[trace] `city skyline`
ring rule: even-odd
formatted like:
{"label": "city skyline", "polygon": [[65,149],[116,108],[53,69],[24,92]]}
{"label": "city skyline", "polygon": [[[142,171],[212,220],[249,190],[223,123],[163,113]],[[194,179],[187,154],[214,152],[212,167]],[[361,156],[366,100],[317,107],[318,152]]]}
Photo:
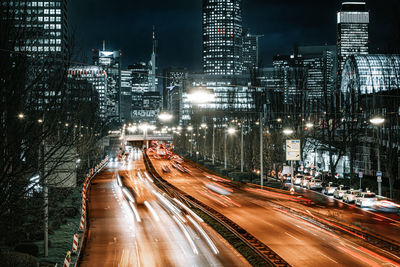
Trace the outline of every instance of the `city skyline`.
{"label": "city skyline", "polygon": [[[202,68],[202,53],[201,20],[202,12],[201,1],[192,2],[176,1],[172,4],[159,1],[152,1],[144,3],[131,3],[123,1],[117,7],[110,7],[98,1],[96,5],[90,1],[83,3],[70,3],[69,15],[77,36],[80,41],[76,44],[78,56],[90,54],[90,50],[101,48],[103,39],[106,41],[106,48],[110,50],[121,50],[123,54],[122,61],[123,68],[140,61],[147,61],[152,49],[152,29],[154,24],[159,44],[159,71],[167,67],[186,67],[191,70],[200,72]],[[249,28],[252,34],[261,34],[265,36],[260,39],[259,54],[264,66],[270,66],[272,62],[272,57],[278,54],[288,54],[292,53],[294,45],[336,45],[336,12],[340,10],[342,0],[328,3],[321,3],[317,1],[307,1],[301,4],[291,1],[286,1],[282,3],[267,3],[263,1],[243,1],[243,28]],[[366,1],[367,8],[370,12],[370,52],[374,53],[386,50],[386,43],[394,24],[393,8],[397,2],[393,0],[387,1],[384,6],[375,1]],[[120,12],[118,8],[123,6],[124,11]],[[146,12],[136,13],[138,9]],[[289,3],[291,8],[286,8]]]}

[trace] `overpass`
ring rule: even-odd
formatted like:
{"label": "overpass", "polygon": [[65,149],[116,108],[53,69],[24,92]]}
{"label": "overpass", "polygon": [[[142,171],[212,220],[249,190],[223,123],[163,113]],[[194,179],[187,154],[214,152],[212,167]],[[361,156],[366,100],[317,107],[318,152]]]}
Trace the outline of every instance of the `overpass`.
{"label": "overpass", "polygon": [[[173,139],[173,134],[171,133],[163,133],[161,134],[149,134],[143,135],[145,134],[128,135],[124,135],[123,138],[124,140],[129,142],[130,141],[156,141],[154,140],[163,141],[172,141]],[[109,135],[106,137],[111,138],[118,139],[122,136],[121,135],[117,135],[113,134],[115,135]]]}
{"label": "overpass", "polygon": [[125,135],[125,138],[123,138],[127,141],[156,141],[154,140],[161,141],[172,141],[173,139],[173,134],[170,134],[167,133],[163,134],[159,134],[135,135]]}

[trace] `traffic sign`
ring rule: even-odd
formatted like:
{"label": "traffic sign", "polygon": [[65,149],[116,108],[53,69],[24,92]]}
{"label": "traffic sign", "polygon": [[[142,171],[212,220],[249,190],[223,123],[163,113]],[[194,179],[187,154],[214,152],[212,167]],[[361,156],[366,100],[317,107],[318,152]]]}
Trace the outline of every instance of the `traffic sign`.
{"label": "traffic sign", "polygon": [[382,182],[382,176],[377,176],[377,182]]}
{"label": "traffic sign", "polygon": [[382,176],[382,172],[380,171],[379,170],[376,174],[376,176],[381,177]]}
{"label": "traffic sign", "polygon": [[361,180],[363,177],[363,172],[359,172],[359,173],[358,175]]}
{"label": "traffic sign", "polygon": [[298,139],[288,139],[290,140],[286,140],[286,160],[300,161],[301,159],[301,149],[300,140]]}

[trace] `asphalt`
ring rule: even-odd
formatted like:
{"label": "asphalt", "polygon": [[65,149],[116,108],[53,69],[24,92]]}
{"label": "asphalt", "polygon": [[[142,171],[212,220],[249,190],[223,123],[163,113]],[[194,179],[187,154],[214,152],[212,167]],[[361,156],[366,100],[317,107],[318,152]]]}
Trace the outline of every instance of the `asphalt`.
{"label": "asphalt", "polygon": [[[132,158],[128,163],[116,162],[109,163],[106,169],[98,175],[93,181],[89,195],[89,223],[87,243],[79,266],[200,266],[249,266],[246,260],[224,239],[206,224],[189,215],[187,215],[200,226],[215,246],[217,251],[213,249],[204,236],[183,213],[175,214],[156,196],[162,194],[144,175],[144,165],[141,154],[133,154]],[[138,215],[137,217],[129,203],[129,197],[126,197],[116,179],[118,172],[120,176],[122,184],[126,189],[138,197],[133,205]],[[138,172],[142,173],[139,179]],[[168,203],[173,202],[167,198]]]}
{"label": "asphalt", "polygon": [[[221,184],[207,177],[209,174],[188,164],[183,164],[191,173],[184,173],[172,167],[169,160],[154,158],[150,155],[153,164],[160,175],[169,182],[178,188],[221,213],[245,229],[271,248],[292,266],[384,266],[400,266],[400,258],[389,255],[392,259],[377,249],[361,245],[352,239],[324,229],[295,216],[280,208],[282,206],[301,209],[312,214],[319,214],[320,210],[342,213],[350,221],[360,221],[374,227],[378,231],[386,231],[389,236],[396,235],[396,238],[400,236],[400,229],[397,222],[366,212],[355,207],[347,206],[343,208],[341,203],[327,204],[318,201],[305,205],[294,198],[268,190],[258,191],[254,188],[238,190],[234,187],[230,187],[228,183]],[[171,173],[163,173],[161,167],[165,164],[171,168]],[[224,186],[226,191],[216,190],[209,190],[214,186]],[[225,193],[228,189],[234,191],[228,195],[221,195],[218,191]],[[335,201],[331,199],[325,199],[330,203]],[[315,196],[304,196],[304,198],[311,198]],[[393,226],[389,230],[388,225]]]}

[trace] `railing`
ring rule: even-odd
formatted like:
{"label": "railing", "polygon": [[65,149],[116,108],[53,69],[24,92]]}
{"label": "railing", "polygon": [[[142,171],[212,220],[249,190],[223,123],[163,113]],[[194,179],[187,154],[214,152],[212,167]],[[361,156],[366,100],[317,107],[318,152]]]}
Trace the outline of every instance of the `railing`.
{"label": "railing", "polygon": [[87,230],[89,226],[88,223],[89,212],[87,206],[87,195],[90,189],[92,180],[104,167],[108,162],[108,156],[88,172],[83,184],[82,191],[82,200],[81,219],[79,228],[77,232],[79,236],[77,243],[74,244],[74,240],[72,248],[73,254],[68,250],[67,255],[64,261],[64,266],[78,266],[78,264],[81,259],[81,253],[85,247],[87,236]]}

